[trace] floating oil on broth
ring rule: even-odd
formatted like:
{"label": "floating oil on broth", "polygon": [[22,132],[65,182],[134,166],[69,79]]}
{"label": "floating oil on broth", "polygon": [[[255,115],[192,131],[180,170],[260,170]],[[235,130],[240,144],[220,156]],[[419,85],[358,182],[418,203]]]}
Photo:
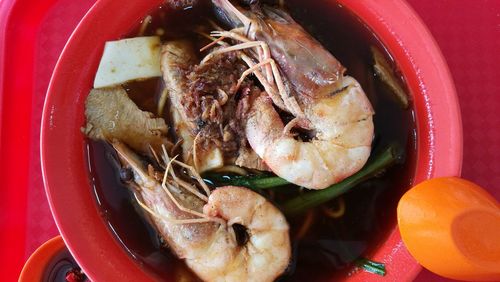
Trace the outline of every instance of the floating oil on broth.
{"label": "floating oil on broth", "polygon": [[[414,169],[416,136],[412,110],[402,110],[383,84],[377,80],[373,73],[370,46],[378,46],[380,50],[384,50],[376,38],[367,27],[348,11],[333,1],[320,0],[310,1],[288,0],[287,4],[294,19],[323,44],[347,69],[347,73],[359,81],[376,111],[374,118],[375,130],[374,150],[380,150],[392,143],[399,143],[407,150],[404,163],[393,167],[380,177],[367,181],[341,197],[345,203],[345,212],[342,217],[335,219],[325,216],[319,207],[312,212],[315,219],[309,231],[300,239],[293,242],[293,260],[289,270],[279,281],[320,281],[331,280],[332,275],[343,276],[355,258],[362,256],[369,257],[375,249],[383,243],[395,221],[396,204],[405,189],[411,185]],[[162,244],[155,231],[141,215],[142,211],[136,207],[126,186],[120,182],[117,157],[110,146],[101,142],[88,141],[88,151],[91,174],[97,200],[110,229],[127,252],[147,271],[161,279],[184,276],[195,278],[177,258]],[[145,30],[144,35],[162,34],[162,40],[182,37],[194,40],[200,38],[188,31],[212,16],[210,7],[204,6],[186,11],[170,11],[162,7],[153,12],[151,22]],[[161,86],[161,78],[146,81],[128,83],[125,87],[131,98],[144,110],[155,112]],[[301,229],[306,216],[288,219],[291,226],[291,239]],[[290,186],[289,193],[282,193],[280,197],[291,197],[298,188]],[[135,36],[140,29],[140,23],[129,36]]]}

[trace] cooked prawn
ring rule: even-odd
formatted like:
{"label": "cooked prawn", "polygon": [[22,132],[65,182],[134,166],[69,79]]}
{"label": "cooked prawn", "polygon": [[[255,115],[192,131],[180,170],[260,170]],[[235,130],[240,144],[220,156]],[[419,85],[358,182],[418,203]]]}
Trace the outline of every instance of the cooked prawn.
{"label": "cooked prawn", "polygon": [[[347,88],[336,94],[331,98],[325,98],[308,108],[306,113],[312,122],[316,133],[315,137],[309,142],[298,140],[291,135],[286,133],[285,126],[266,95],[259,96],[254,101],[247,121],[246,132],[249,143],[259,156],[263,159],[273,172],[291,182],[312,189],[321,189],[340,181],[362,168],[370,154],[373,125],[370,114],[371,106],[365,97],[358,83],[348,85]],[[343,81],[347,83],[354,83],[354,79],[346,77]]]}
{"label": "cooked prawn", "polygon": [[[291,255],[288,223],[281,212],[262,196],[246,188],[232,186],[220,187],[210,192],[194,169],[174,159],[170,159],[164,150],[163,159],[166,170],[161,184],[149,174],[135,154],[123,144],[114,141],[113,146],[119,155],[123,166],[132,170],[134,177],[132,188],[138,203],[150,217],[152,222],[159,233],[166,241],[175,254],[186,262],[187,266],[202,279],[206,281],[272,281],[284,272],[289,262]],[[196,195],[198,191],[190,192],[173,168],[174,164],[188,170],[193,178],[198,179],[198,185],[208,194],[208,199]],[[244,227],[246,236],[242,240],[235,230],[238,225]],[[189,190],[198,189],[192,186]]]}
{"label": "cooked prawn", "polygon": [[[266,199],[258,194],[246,188],[234,186],[225,186],[214,190],[203,210],[205,215],[224,219],[228,225],[221,227],[219,238],[227,249],[222,251],[230,253],[230,257],[220,273],[215,272],[208,280],[218,280],[223,277],[228,281],[272,281],[284,271],[289,262],[291,254],[289,235],[289,228],[285,218],[281,212]],[[230,227],[235,224],[244,226],[248,235],[248,240],[244,248],[238,247],[234,231]],[[217,257],[219,249],[206,254],[205,260],[212,261]]]}
{"label": "cooked prawn", "polygon": [[[266,6],[262,7],[254,6],[251,11],[236,7],[227,0],[212,0],[219,12],[224,14],[222,18],[235,28],[230,31],[216,31],[211,34],[217,37],[228,38],[240,43],[217,51],[220,53],[225,51],[244,50],[253,58],[254,63],[249,65],[249,72],[260,71],[271,75],[261,78],[257,77],[263,84],[267,94],[273,103],[263,96],[255,98],[246,124],[246,136],[251,146],[275,174],[295,184],[312,189],[322,189],[340,181],[353,174],[363,167],[370,154],[374,130],[372,117],[374,113],[372,106],[358,82],[354,78],[344,75],[345,69],[338,60],[289,16],[286,12]],[[285,109],[295,117],[289,124],[284,125],[272,104],[278,106],[285,105]],[[311,141],[305,142],[293,137],[290,132],[296,126],[310,131]],[[282,99],[276,104],[277,96]],[[204,60],[211,59],[209,54]]]}

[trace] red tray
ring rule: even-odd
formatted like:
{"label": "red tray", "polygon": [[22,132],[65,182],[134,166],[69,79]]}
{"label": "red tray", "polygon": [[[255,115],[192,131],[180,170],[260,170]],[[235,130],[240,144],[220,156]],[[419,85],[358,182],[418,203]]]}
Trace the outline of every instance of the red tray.
{"label": "red tray", "polygon": [[[39,136],[41,113],[46,90],[55,63],[71,32],[95,0],[47,0],[41,1],[19,0],[0,0],[0,161],[0,168],[2,199],[0,206],[0,259],[2,281],[16,281],[23,265],[30,254],[42,243],[58,234],[46,200],[40,171]],[[408,0],[430,29],[443,52],[455,81],[462,111],[464,132],[464,144],[463,177],[472,180],[486,188],[498,199],[500,198],[500,116],[497,112],[500,107],[498,69],[500,62],[500,0]],[[415,280],[420,281],[446,281],[424,270]]]}

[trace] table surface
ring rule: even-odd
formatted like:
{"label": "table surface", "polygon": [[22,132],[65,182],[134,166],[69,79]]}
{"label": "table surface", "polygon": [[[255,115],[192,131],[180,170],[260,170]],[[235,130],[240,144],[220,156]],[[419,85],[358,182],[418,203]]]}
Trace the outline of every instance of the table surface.
{"label": "table surface", "polygon": [[[39,245],[59,233],[52,219],[46,199],[40,170],[39,139],[41,112],[46,91],[53,68],[62,49],[71,32],[95,0],[48,0],[44,1],[14,0],[0,0],[0,32],[1,36],[3,31],[11,40],[4,45],[0,44],[0,67],[5,66],[0,82],[1,87],[0,104],[1,115],[0,130],[1,171],[4,182],[2,190],[7,193],[0,207],[0,224],[2,231],[0,238],[0,247],[8,252],[0,253],[0,264],[5,268],[4,275],[5,281],[15,281],[24,262]],[[455,82],[462,112],[464,139],[464,154],[462,176],[477,183],[490,191],[496,199],[500,199],[500,116],[497,112],[500,108],[500,87],[498,66],[500,66],[500,0],[407,0],[427,25],[439,45],[448,64]],[[449,281],[424,270],[415,281]],[[34,81],[27,82],[15,72],[22,73],[31,72]],[[14,99],[21,92],[30,99],[22,99],[24,105]],[[12,149],[20,157],[6,164],[7,157],[13,155]],[[12,58],[21,58],[16,61]]]}

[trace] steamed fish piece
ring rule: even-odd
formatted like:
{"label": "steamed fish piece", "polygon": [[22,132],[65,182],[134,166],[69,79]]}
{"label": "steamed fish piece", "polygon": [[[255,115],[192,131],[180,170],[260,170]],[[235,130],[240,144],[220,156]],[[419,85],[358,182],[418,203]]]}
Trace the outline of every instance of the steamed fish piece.
{"label": "steamed fish piece", "polygon": [[160,65],[160,51],[161,45],[160,38],[156,36],[138,37],[114,41],[110,41],[106,42],[103,55],[94,81],[94,88],[100,88],[114,86],[128,81],[144,79],[161,76]]}

